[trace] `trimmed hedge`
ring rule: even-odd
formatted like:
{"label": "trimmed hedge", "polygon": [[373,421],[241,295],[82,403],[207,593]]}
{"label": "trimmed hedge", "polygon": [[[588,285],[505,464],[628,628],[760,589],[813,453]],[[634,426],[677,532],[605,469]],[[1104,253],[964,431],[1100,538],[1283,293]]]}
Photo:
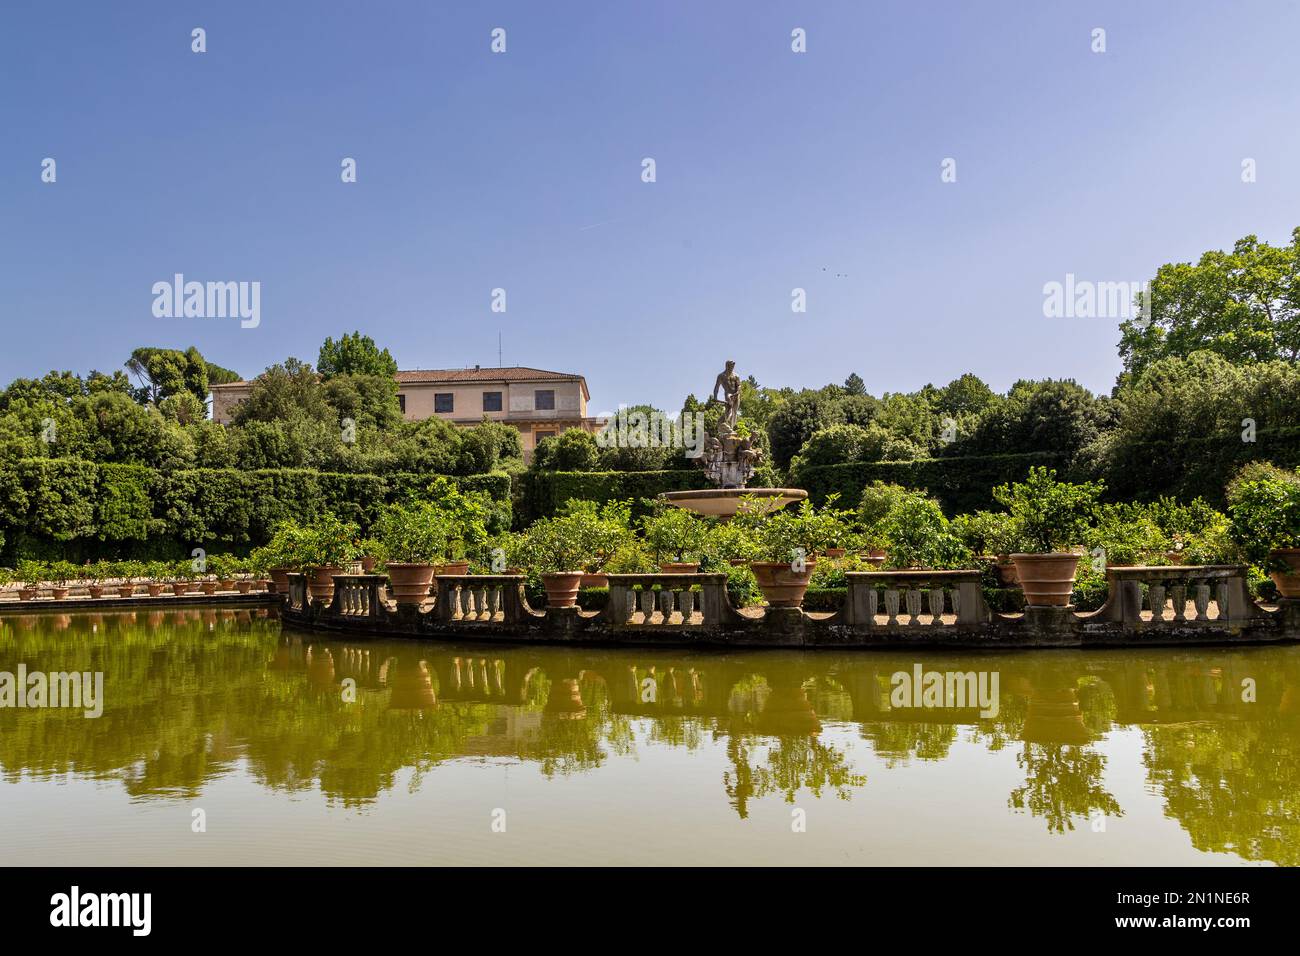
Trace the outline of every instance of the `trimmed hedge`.
{"label": "trimmed hedge", "polygon": [[[169,558],[187,554],[196,546],[238,551],[267,541],[275,524],[288,517],[303,520],[329,510],[368,529],[384,504],[422,490],[438,476],[410,474],[388,475],[327,473],[303,469],[241,471],[234,469],[195,469],[163,473],[142,466],[93,463],[74,459],[25,459],[0,469],[0,530],[4,547],[1,563],[11,566],[23,558],[83,560],[116,556]],[[503,474],[447,477],[464,491],[485,491],[494,502],[493,530],[504,530],[510,523],[510,478]]]}
{"label": "trimmed hedge", "polygon": [[554,516],[568,499],[585,499],[603,503],[607,501],[631,499],[634,503],[634,515],[641,514],[637,504],[643,498],[652,498],[664,491],[691,490],[711,487],[702,469],[680,470],[631,472],[627,471],[580,472],[553,471],[528,471],[519,476],[519,489],[515,511],[516,527],[525,527],[537,519]]}
{"label": "trimmed hedge", "polygon": [[801,468],[791,475],[790,486],[806,489],[815,505],[821,505],[831,493],[839,492],[838,507],[856,508],[864,488],[876,480],[924,490],[937,499],[948,515],[993,508],[992,488],[1004,482],[1024,480],[1030,466],[1041,465],[1064,472],[1069,464],[1064,456],[1052,453],[1021,454],[943,458],[893,462],[851,463]]}

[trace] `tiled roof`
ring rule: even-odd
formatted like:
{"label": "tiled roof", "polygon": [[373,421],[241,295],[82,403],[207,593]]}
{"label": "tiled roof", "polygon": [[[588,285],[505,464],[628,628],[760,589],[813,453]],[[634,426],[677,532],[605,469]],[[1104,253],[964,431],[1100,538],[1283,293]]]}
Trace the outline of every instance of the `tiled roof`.
{"label": "tiled roof", "polygon": [[428,382],[462,382],[569,381],[581,379],[581,375],[537,369],[528,367],[512,367],[498,368],[476,367],[475,368],[414,370],[396,372],[396,380],[401,384]]}
{"label": "tiled roof", "polygon": [[[584,393],[588,393],[585,380],[582,375],[524,367],[477,367],[456,369],[423,369],[399,371],[395,375],[396,381],[401,384],[499,382],[581,381]],[[247,387],[251,385],[250,381],[242,380],[221,385],[214,385],[209,388],[238,387]]]}

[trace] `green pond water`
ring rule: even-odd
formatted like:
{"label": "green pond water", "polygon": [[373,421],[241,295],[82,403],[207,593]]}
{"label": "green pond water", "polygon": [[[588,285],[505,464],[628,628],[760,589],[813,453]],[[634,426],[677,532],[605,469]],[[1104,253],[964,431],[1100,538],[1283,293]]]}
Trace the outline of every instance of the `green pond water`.
{"label": "green pond water", "polygon": [[[695,864],[1295,864],[1300,858],[1300,647],[1085,652],[949,653],[614,650],[329,639],[281,628],[272,611],[198,610],[0,617],[0,673],[102,672],[102,715],[65,708],[0,707],[0,859],[9,864]],[[925,695],[932,674],[972,675]]]}

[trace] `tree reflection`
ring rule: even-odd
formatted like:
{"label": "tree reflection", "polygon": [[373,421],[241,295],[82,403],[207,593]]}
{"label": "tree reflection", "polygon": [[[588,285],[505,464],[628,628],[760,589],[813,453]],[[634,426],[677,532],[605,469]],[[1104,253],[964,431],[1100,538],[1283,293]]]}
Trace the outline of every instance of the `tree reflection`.
{"label": "tree reflection", "polygon": [[428,642],[341,641],[284,631],[266,613],[198,610],[0,617],[0,670],[104,671],[106,708],[97,721],[68,710],[0,709],[0,773],[5,781],[80,778],[115,781],[134,799],[191,799],[223,774],[246,773],[266,788],[297,794],[319,790],[329,802],[360,807],[402,784],[417,791],[440,765],[453,761],[519,761],[549,778],[599,773],[615,758],[635,759],[641,750],[672,750],[715,765],[707,775],[739,818],[748,818],[758,800],[847,799],[868,785],[863,757],[875,756],[882,774],[910,774],[910,763],[953,761],[956,751],[1016,751],[1016,770],[996,811],[1028,814],[1053,834],[1067,833],[1091,816],[1124,812],[1103,784],[1111,731],[1128,726],[1141,729],[1147,779],[1199,850],[1296,865],[1300,856],[1300,649],[930,655],[925,666],[939,671],[994,670],[1001,677],[997,713],[982,717],[977,709],[909,709],[890,706],[890,674],[914,666],[914,657],[896,653],[696,653],[659,650],[501,647],[462,648]]}

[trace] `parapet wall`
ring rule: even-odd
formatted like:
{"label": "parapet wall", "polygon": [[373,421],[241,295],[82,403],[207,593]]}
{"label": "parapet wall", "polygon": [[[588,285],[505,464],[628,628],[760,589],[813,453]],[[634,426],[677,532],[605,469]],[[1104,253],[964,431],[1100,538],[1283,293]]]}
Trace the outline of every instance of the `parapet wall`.
{"label": "parapet wall", "polygon": [[311,598],[306,575],[291,574],[282,612],[286,623],[305,628],[384,636],[497,640],[514,643],[750,647],[897,648],[901,647],[986,648],[1157,646],[1265,644],[1300,640],[1300,600],[1264,606],[1248,598],[1245,567],[1235,566],[1120,567],[1109,571],[1110,597],[1096,612],[1078,613],[1069,608],[1029,608],[1022,614],[994,614],[983,600],[978,571],[850,572],[844,605],[831,613],[811,613],[791,608],[735,609],[727,598],[725,574],[665,574],[609,575],[609,602],[597,613],[571,608],[531,609],[525,596],[522,575],[440,575],[423,607],[397,606],[389,599],[383,575],[336,575],[333,597],[326,603]]}

